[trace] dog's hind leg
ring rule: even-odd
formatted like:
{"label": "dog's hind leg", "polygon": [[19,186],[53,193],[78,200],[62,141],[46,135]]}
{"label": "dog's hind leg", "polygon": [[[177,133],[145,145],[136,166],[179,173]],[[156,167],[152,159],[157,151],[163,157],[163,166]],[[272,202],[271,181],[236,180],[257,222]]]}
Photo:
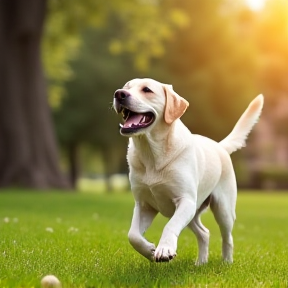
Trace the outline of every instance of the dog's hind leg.
{"label": "dog's hind leg", "polygon": [[195,265],[199,265],[204,264],[208,262],[209,246],[209,241],[210,233],[208,229],[203,225],[200,218],[201,214],[209,205],[210,199],[210,195],[203,203],[199,209],[198,210],[193,219],[189,224],[188,227],[193,231],[196,236],[198,244],[198,258]]}
{"label": "dog's hind leg", "polygon": [[211,199],[210,207],[218,224],[220,228],[222,239],[222,256],[224,261],[231,263],[233,262],[233,242],[232,231],[235,219],[236,219],[235,209],[236,205],[237,191],[236,182],[230,178],[229,181],[222,182],[217,188],[213,191]]}

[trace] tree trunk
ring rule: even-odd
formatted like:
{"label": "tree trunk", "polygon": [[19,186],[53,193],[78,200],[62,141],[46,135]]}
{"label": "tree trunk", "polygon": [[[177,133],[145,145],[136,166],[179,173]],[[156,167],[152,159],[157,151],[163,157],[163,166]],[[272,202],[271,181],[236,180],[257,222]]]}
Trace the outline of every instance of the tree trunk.
{"label": "tree trunk", "polygon": [[0,7],[0,123],[0,187],[16,185],[40,189],[55,188],[68,188],[68,183],[59,169],[58,155],[46,93],[46,87],[41,62],[41,38],[46,7],[46,0],[0,0]]}

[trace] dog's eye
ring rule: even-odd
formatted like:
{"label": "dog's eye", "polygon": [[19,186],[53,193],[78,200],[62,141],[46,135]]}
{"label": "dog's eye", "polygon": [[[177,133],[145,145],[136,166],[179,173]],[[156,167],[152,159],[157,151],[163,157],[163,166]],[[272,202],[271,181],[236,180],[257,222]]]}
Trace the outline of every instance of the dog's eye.
{"label": "dog's eye", "polygon": [[147,87],[145,87],[141,90],[146,93],[151,93],[152,91]]}

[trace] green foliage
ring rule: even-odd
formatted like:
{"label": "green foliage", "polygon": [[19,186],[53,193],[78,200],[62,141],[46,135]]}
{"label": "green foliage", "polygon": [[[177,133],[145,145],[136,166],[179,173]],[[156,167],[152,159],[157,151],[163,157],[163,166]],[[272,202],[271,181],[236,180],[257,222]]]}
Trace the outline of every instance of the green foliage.
{"label": "green foliage", "polygon": [[[54,274],[60,279],[64,287],[191,287],[287,287],[288,283],[287,267],[288,255],[287,237],[288,233],[286,222],[288,201],[287,194],[240,193],[237,208],[237,220],[234,230],[235,251],[234,264],[226,265],[220,261],[221,245],[219,230],[210,212],[203,215],[203,222],[211,231],[210,259],[209,263],[200,267],[193,265],[197,252],[195,237],[190,231],[186,230],[179,236],[178,255],[171,263],[150,263],[135,252],[128,242],[127,235],[131,219],[133,204],[132,195],[127,194],[109,195],[94,195],[51,193],[23,193],[24,191],[12,192],[0,194],[0,221],[1,237],[0,241],[1,253],[0,286],[10,288],[40,287],[40,278],[48,274]],[[157,217],[147,233],[147,238],[157,243],[166,221],[163,217]]]}
{"label": "green foliage", "polygon": [[176,8],[170,9],[165,5],[164,1],[159,1],[159,3],[152,1],[139,1],[137,5],[132,6],[132,9],[124,9],[122,14],[117,12],[118,16],[114,12],[114,18],[118,17],[120,33],[112,39],[109,46],[111,53],[118,55],[123,52],[127,52],[133,55],[135,67],[140,71],[147,71],[149,67],[151,57],[159,57],[164,55],[165,51],[163,44],[163,41],[171,39],[171,38],[175,32],[175,28],[181,28],[187,26],[189,20],[186,15],[182,10]]}
{"label": "green foliage", "polygon": [[246,8],[234,9],[230,8],[229,13],[223,9],[225,2],[221,0],[215,1],[182,1],[174,3],[187,13],[190,20],[189,25],[177,33],[168,47],[166,55],[163,59],[163,67],[170,72],[169,82],[173,83],[175,90],[190,102],[190,106],[183,118],[192,132],[206,135],[216,140],[220,140],[228,134],[252,98],[256,96],[255,82],[257,69],[254,48],[250,38],[241,32],[242,20],[239,16]]}
{"label": "green foliage", "polygon": [[[59,135],[61,142],[92,140],[91,142],[97,143],[102,139],[106,142],[105,137],[114,137],[113,134],[117,134],[118,120],[112,109],[112,104],[114,91],[124,84],[128,76],[128,80],[136,71],[130,68],[131,62],[131,58],[127,57],[119,57],[111,55],[106,47],[111,37],[115,34],[114,29],[109,32],[101,30],[93,30],[86,30],[83,36],[85,40],[80,50],[78,59],[71,63],[72,69],[77,72],[71,80],[66,82],[65,89],[69,96],[64,98],[61,107],[55,110],[56,122],[56,129],[61,129]],[[115,133],[110,133],[114,126]],[[101,130],[101,136],[98,134]],[[122,70],[122,73],[118,73]]]}
{"label": "green foliage", "polygon": [[111,53],[115,55],[125,52],[129,52],[134,58],[132,65],[142,71],[147,70],[151,58],[162,56],[164,52],[163,42],[170,38],[176,28],[185,26],[187,22],[185,15],[180,9],[169,10],[162,2],[126,0],[98,1],[89,0],[79,4],[78,0],[49,0],[48,13],[44,31],[43,46],[43,61],[49,83],[49,91],[50,103],[52,107],[58,107],[65,92],[63,85],[65,81],[70,80],[73,74],[73,69],[71,69],[69,62],[77,57],[81,41],[81,33],[88,27],[101,28],[103,32],[110,27],[110,21],[117,21],[117,26],[114,35],[108,40],[106,44]]}
{"label": "green foliage", "polygon": [[64,0],[48,0],[48,6],[47,17],[44,29],[43,45],[42,50],[44,66],[49,83],[49,99],[52,107],[59,107],[62,98],[65,94],[65,90],[62,83],[72,78],[73,72],[70,66],[69,62],[76,58],[81,44],[81,39],[80,34],[83,29],[88,26],[101,27],[105,24],[108,9],[106,1],[93,1],[91,0],[85,1],[85,5],[79,4],[79,1],[74,0],[70,1]]}
{"label": "green foliage", "polygon": [[106,161],[106,166],[118,166],[119,157],[125,163],[125,154],[127,139],[121,137],[118,131],[118,125],[121,120],[116,114],[112,108],[113,95],[115,90],[122,86],[129,78],[133,78],[136,72],[133,68],[132,59],[127,54],[121,57],[109,54],[108,45],[110,40],[115,34],[115,25],[112,18],[110,22],[110,31],[98,29],[87,29],[83,35],[84,42],[79,52],[79,58],[71,63],[72,69],[78,72],[64,86],[68,96],[63,98],[61,106],[53,111],[57,136],[64,149],[71,144],[79,146],[84,144],[99,149],[109,157]]}

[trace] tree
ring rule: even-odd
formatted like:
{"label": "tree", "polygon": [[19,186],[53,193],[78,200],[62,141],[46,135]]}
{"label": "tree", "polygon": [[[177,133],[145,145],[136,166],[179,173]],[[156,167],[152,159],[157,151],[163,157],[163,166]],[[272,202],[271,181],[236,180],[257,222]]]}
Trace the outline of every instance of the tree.
{"label": "tree", "polygon": [[46,94],[46,84],[42,70],[40,50],[42,31],[46,8],[46,0],[29,0],[25,1],[9,0],[2,0],[0,4],[0,45],[1,49],[0,68],[0,181],[0,187],[15,185],[37,188],[65,188],[70,187],[60,171],[58,164],[57,150]]}
{"label": "tree", "polygon": [[142,72],[147,71],[152,59],[162,57],[165,51],[164,43],[172,37],[176,30],[186,25],[188,20],[184,13],[181,9],[173,7],[173,10],[169,3],[174,1],[161,0],[157,1],[119,0],[103,1],[87,0],[79,5],[79,0],[49,0],[47,20],[44,31],[43,48],[43,57],[45,69],[49,83],[49,99],[53,108],[61,105],[62,96],[65,94],[64,83],[70,80],[74,72],[70,65],[71,61],[76,59],[82,42],[81,35],[83,31],[88,27],[92,27],[103,31],[109,30],[111,22],[116,23],[115,32],[106,42],[107,47],[112,55],[120,55],[127,52],[133,59],[131,66]]}
{"label": "tree", "polygon": [[118,124],[120,120],[112,109],[113,92],[123,85],[127,79],[132,78],[135,73],[135,69],[123,69],[124,66],[129,67],[133,66],[131,56],[124,54],[120,56],[114,56],[110,54],[108,49],[109,41],[115,34],[115,29],[111,29],[111,22],[105,30],[99,29],[87,29],[83,35],[83,43],[79,52],[79,57],[71,63],[71,67],[76,74],[64,86],[68,96],[63,98],[61,104],[53,113],[55,122],[56,132],[62,148],[66,153],[69,164],[69,173],[71,182],[74,186],[79,175],[79,150],[85,144],[101,151],[105,165],[105,171],[108,179],[110,174],[119,171],[119,166],[121,161],[125,160],[125,148],[128,139],[122,138],[118,132]]}
{"label": "tree", "polygon": [[[101,26],[106,24],[106,16],[113,10],[122,20],[121,24],[126,26],[128,34],[123,34],[121,39],[111,44],[113,52],[118,53],[122,42],[131,39],[129,49],[135,51],[139,47],[145,51],[141,55],[147,59],[158,53],[162,40],[168,37],[167,29],[176,21],[164,21],[159,24],[159,31],[154,39],[156,51],[147,49],[149,41],[142,42],[144,34],[139,34],[130,20],[133,15],[141,27],[145,27],[149,13],[151,22],[146,28],[147,34],[151,34],[156,25],[156,21],[160,12],[159,6],[151,2],[147,4],[143,2],[130,0],[112,1],[99,1],[87,0],[84,5],[75,0],[65,0],[61,1],[53,0],[29,0],[25,1],[11,0],[3,0],[0,4],[0,45],[1,49],[0,86],[0,186],[22,185],[27,187],[40,188],[61,188],[69,186],[59,169],[57,151],[46,93],[46,82],[43,74],[41,60],[41,43],[43,31],[45,32],[44,50],[43,54],[50,86],[54,92],[61,91],[63,81],[69,78],[69,67],[65,65],[76,52],[78,47],[77,41],[80,31],[87,25]],[[52,25],[43,29],[45,15],[49,11],[47,23]],[[66,35],[71,40],[63,50]],[[59,69],[48,65],[47,63],[57,63],[57,67],[65,68]],[[59,50],[59,46],[63,47],[61,53],[52,53]],[[47,47],[52,49],[47,53]]]}

